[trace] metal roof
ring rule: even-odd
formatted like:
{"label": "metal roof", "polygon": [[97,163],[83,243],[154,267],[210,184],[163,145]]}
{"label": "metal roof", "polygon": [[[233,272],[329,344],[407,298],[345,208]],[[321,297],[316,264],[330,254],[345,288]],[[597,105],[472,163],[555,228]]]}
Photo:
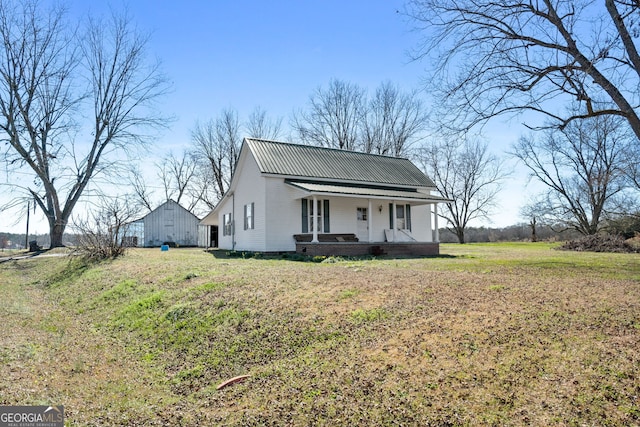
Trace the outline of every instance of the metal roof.
{"label": "metal roof", "polygon": [[342,181],[385,184],[416,187],[435,187],[435,184],[408,159],[312,146],[250,138],[244,139],[253,154],[262,173],[303,178],[325,179]]}
{"label": "metal roof", "polygon": [[369,198],[396,199],[407,199],[414,200],[425,203],[442,202],[449,202],[450,200],[442,197],[405,189],[373,186],[348,186],[335,183],[329,183],[309,182],[290,180],[285,180],[286,183],[295,187],[312,193],[342,195],[349,196],[361,196]]}

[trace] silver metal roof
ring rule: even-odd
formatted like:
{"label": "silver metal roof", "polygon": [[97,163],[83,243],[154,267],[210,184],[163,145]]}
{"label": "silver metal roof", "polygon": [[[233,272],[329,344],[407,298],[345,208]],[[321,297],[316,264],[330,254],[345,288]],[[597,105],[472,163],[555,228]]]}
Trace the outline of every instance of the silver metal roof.
{"label": "silver metal roof", "polygon": [[408,159],[385,156],[342,150],[249,138],[244,139],[253,154],[262,173],[302,178],[309,178],[368,183],[374,183],[415,187],[435,187],[435,184]]}

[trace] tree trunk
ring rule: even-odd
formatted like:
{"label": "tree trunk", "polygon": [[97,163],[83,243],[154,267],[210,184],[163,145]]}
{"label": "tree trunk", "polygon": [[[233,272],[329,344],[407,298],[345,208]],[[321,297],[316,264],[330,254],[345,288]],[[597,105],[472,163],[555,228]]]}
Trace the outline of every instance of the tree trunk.
{"label": "tree trunk", "polygon": [[456,228],[456,235],[460,244],[464,244],[465,242],[464,233],[464,229],[462,228]]}
{"label": "tree trunk", "polygon": [[533,242],[537,242],[537,238],[536,227],[537,224],[535,216],[530,222],[531,232],[531,241]]}
{"label": "tree trunk", "polygon": [[50,238],[51,242],[50,244],[50,248],[62,247],[64,246],[63,241],[63,236],[66,226],[66,222],[57,221],[52,225],[50,227]]}

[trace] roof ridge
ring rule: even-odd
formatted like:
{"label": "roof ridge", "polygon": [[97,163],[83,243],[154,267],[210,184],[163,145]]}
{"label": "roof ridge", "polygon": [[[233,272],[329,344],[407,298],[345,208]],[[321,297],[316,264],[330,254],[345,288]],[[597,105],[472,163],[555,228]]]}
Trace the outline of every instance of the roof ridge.
{"label": "roof ridge", "polygon": [[405,157],[400,157],[384,154],[369,153],[341,148],[327,147],[307,144],[296,142],[291,142],[279,140],[275,140],[263,138],[247,137],[243,138],[247,140],[271,143],[292,146],[301,147],[311,149],[323,150],[339,152],[346,153],[352,153],[355,155],[371,156],[394,159],[411,160]]}

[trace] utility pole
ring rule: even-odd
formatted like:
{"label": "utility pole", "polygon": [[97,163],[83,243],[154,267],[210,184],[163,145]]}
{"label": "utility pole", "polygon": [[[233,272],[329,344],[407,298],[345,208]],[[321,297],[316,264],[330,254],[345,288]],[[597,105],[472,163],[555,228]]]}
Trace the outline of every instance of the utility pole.
{"label": "utility pole", "polygon": [[25,249],[27,249],[29,248],[28,243],[29,225],[30,213],[30,201],[28,201],[27,210],[26,232],[25,239]]}

